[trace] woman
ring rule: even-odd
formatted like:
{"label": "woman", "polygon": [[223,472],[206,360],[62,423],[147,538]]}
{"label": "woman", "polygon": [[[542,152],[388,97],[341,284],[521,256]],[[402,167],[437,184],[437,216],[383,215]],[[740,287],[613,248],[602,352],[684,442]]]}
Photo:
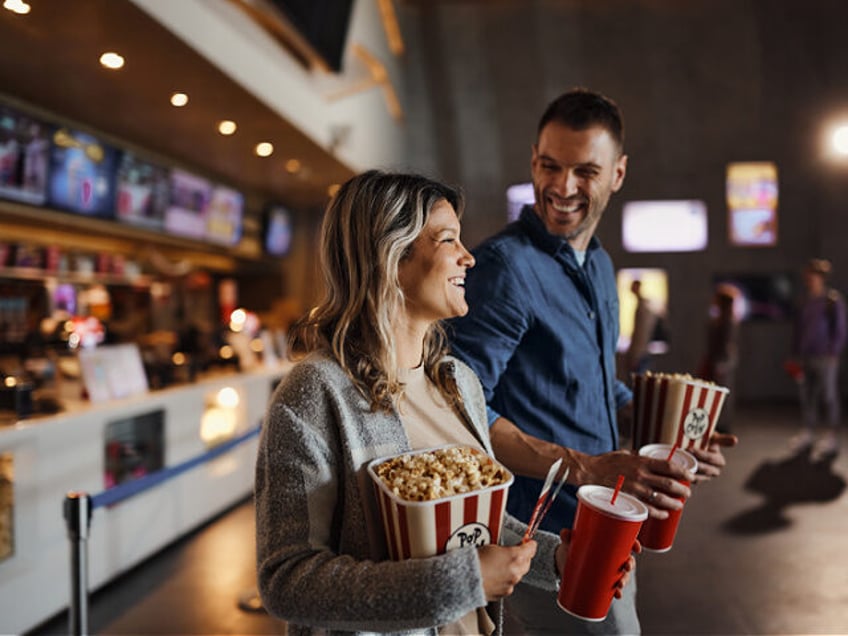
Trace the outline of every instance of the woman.
{"label": "woman", "polygon": [[343,632],[491,633],[492,625],[483,609],[487,602],[505,597],[520,579],[554,591],[566,550],[555,535],[539,532],[536,540],[518,544],[525,526],[508,516],[503,533],[513,546],[463,547],[432,558],[389,561],[373,491],[363,468],[374,458],[450,443],[473,445],[491,454],[483,393],[475,376],[464,364],[447,355],[440,320],[466,313],[463,278],[474,261],[459,239],[462,198],[457,191],[419,176],[370,171],[342,185],[326,212],[322,232],[321,260],[326,286],[325,298],[292,330],[292,348],[308,353],[278,387],[269,406],[258,455],[256,486],[258,577],[263,604],[270,613],[289,622],[289,634],[312,633],[321,629]]}

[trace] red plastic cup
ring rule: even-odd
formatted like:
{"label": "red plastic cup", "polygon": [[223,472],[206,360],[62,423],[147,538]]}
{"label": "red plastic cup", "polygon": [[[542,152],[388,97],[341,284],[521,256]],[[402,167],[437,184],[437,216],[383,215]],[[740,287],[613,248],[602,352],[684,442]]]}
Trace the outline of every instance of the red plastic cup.
{"label": "red plastic cup", "polygon": [[611,501],[614,492],[612,488],[596,485],[584,485],[577,491],[578,505],[557,602],[561,609],[581,619],[598,622],[606,618],[619,580],[622,574],[621,569],[629,559],[634,543],[644,521],[648,516],[648,509],[640,500],[620,491],[613,505]]}
{"label": "red plastic cup", "polygon": [[[656,552],[667,552],[672,547],[683,510],[670,510],[667,519],[658,519],[649,517],[644,523],[638,537],[643,549]],[[667,460],[674,445],[668,444],[652,444],[641,447],[639,455],[660,459]],[[680,466],[693,473],[697,471],[698,463],[696,458],[686,451],[678,448],[671,459],[672,464]],[[680,483],[689,486],[690,482],[681,480]],[[684,501],[681,497],[680,501]]]}

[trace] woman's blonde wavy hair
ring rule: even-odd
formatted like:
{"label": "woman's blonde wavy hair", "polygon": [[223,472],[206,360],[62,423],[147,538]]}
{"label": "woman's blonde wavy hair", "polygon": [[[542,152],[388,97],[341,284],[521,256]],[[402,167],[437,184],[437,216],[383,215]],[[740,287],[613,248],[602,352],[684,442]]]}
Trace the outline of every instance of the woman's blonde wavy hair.
{"label": "woman's blonde wavy hair", "polygon": [[[309,313],[292,327],[290,338],[291,348],[297,352],[328,351],[347,372],[369,401],[373,410],[391,410],[403,391],[396,367],[396,350],[392,335],[392,317],[404,312],[404,297],[398,279],[399,263],[411,254],[412,244],[424,227],[434,205],[443,199],[449,202],[461,217],[465,201],[459,190],[415,174],[390,173],[373,170],[354,177],[341,186],[326,210],[321,232],[320,264],[325,284],[324,298]],[[460,399],[453,379],[438,364],[447,352],[447,341],[442,326],[436,322],[425,336],[423,362],[426,374],[452,403]]]}

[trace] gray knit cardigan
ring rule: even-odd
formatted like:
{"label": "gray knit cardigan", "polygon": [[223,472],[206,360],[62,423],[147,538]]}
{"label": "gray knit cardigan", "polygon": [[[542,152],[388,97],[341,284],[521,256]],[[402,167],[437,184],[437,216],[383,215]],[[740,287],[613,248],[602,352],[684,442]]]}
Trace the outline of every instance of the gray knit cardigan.
{"label": "gray knit cardigan", "polygon": [[[405,633],[436,634],[436,626],[450,623],[486,603],[476,547],[463,547],[437,557],[389,561],[375,496],[364,467],[372,459],[412,450],[397,412],[372,412],[365,398],[338,364],[326,355],[312,354],[293,368],[276,389],[268,408],[259,443],[255,486],[258,586],[264,606],[271,614],[288,622],[288,634]],[[459,360],[448,356],[443,362],[454,375],[463,401],[457,413],[491,454],[483,392],[475,374]],[[524,581],[549,590],[556,589],[558,579],[553,562],[559,537],[539,531],[537,555]],[[502,544],[518,544],[526,525],[506,515]]]}

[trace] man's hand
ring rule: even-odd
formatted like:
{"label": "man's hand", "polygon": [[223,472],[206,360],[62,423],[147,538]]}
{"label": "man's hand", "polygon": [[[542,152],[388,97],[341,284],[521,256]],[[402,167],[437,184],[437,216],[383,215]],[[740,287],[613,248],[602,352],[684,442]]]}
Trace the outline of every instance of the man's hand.
{"label": "man's hand", "polygon": [[679,510],[684,506],[680,499],[687,499],[692,491],[680,481],[692,482],[696,476],[677,465],[662,459],[643,457],[631,451],[615,451],[593,456],[572,452],[577,463],[576,480],[578,484],[597,484],[614,488],[619,474],[624,476],[623,490],[637,497],[647,505],[650,516],[660,519],[668,518],[668,510]]}
{"label": "man's hand", "polygon": [[738,442],[738,438],[734,435],[721,433],[714,433],[711,437],[708,445],[706,449],[690,449],[689,451],[695,456],[698,461],[698,469],[695,481],[696,483],[709,480],[720,475],[721,471],[726,464],[726,461],[722,452],[722,448],[727,448],[735,446]]}

